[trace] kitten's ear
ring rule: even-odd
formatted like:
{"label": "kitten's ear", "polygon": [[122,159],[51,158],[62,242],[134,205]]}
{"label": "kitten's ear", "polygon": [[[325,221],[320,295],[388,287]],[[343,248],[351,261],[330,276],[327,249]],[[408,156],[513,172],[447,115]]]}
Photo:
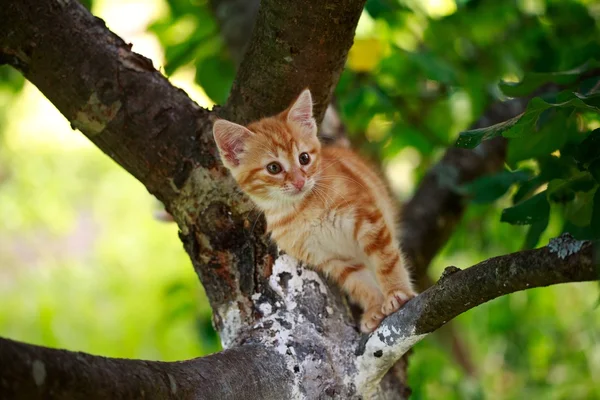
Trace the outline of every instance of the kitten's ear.
{"label": "kitten's ear", "polygon": [[223,161],[227,167],[235,167],[239,165],[240,161],[240,156],[244,149],[245,142],[253,133],[246,128],[242,126],[223,119],[219,119],[213,123],[213,135],[220,152]]}
{"label": "kitten's ear", "polygon": [[317,130],[316,122],[313,116],[313,108],[312,97],[309,89],[305,89],[290,107],[287,119],[288,123],[295,124],[308,134],[316,134]]}

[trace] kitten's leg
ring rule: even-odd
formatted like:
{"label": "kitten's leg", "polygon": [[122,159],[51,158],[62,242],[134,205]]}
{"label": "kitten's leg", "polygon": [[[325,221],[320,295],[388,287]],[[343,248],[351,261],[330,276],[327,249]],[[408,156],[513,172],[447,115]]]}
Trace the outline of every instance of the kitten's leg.
{"label": "kitten's leg", "polygon": [[409,274],[403,263],[403,256],[398,248],[392,248],[389,253],[385,254],[379,260],[379,265],[377,269],[377,278],[381,285],[386,297],[382,306],[382,311],[386,316],[391,314],[396,311],[411,298],[416,296]]}
{"label": "kitten's leg", "polygon": [[370,271],[363,264],[358,264],[352,265],[350,259],[332,259],[319,266],[324,272],[338,283],[349,295],[352,301],[359,304],[363,311],[360,327],[361,331],[365,333],[372,332],[379,324],[385,316],[382,311],[382,307],[384,300],[384,296]]}
{"label": "kitten's leg", "polygon": [[371,224],[363,230],[364,234],[358,236],[358,240],[369,260],[385,298],[382,307],[382,311],[385,315],[389,315],[397,310],[407,301],[416,295],[411,282],[410,277],[403,263],[403,258],[398,246],[386,224],[380,219],[375,223]]}

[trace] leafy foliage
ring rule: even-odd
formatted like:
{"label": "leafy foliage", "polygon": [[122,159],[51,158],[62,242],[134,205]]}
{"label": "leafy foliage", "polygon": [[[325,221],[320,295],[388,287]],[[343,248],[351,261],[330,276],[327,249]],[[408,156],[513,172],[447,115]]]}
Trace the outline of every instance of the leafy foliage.
{"label": "leafy foliage", "polygon": [[[522,114],[508,121],[485,128],[460,133],[457,145],[464,147],[476,147],[481,141],[501,136],[508,139],[508,164],[513,167],[523,163],[536,164],[538,173],[527,180],[509,182],[518,188],[513,201],[515,205],[504,210],[501,220],[512,224],[532,225],[526,238],[525,248],[534,247],[548,224],[550,205],[561,208],[566,219],[565,232],[573,225],[579,227],[571,233],[582,239],[600,238],[592,217],[598,216],[593,194],[598,191],[598,167],[600,163],[600,129],[590,130],[590,124],[581,123],[582,115],[590,114],[594,122],[600,112],[600,94],[598,90],[598,79],[594,79],[595,83],[587,92],[578,92],[580,82],[585,81],[587,72],[598,64],[592,60],[582,67],[562,73],[527,74],[521,82],[510,87],[509,93],[531,93],[550,80],[556,83],[570,83],[562,86],[567,89],[555,94],[533,98]],[[491,180],[503,178],[500,173],[497,177],[485,177],[471,184],[475,199],[490,194],[485,184]],[[546,189],[536,194],[543,185],[547,185]]]}
{"label": "leafy foliage", "polygon": [[[431,268],[435,278],[447,264],[464,267],[493,256],[533,247],[566,230],[579,237],[598,237],[600,228],[600,127],[597,71],[600,58],[600,26],[597,2],[586,0],[499,1],[495,0],[368,0],[349,59],[335,92],[336,103],[354,146],[372,158],[382,158],[397,194],[404,199],[446,148],[456,143],[471,148],[492,137],[505,136],[509,143],[507,169],[457,189],[470,194],[472,201],[458,229]],[[10,306],[0,308],[0,335],[40,344],[113,356],[170,360],[188,358],[217,351],[220,345],[210,322],[210,308],[177,237],[175,226],[162,225],[151,219],[151,204],[144,189],[95,149],[67,150],[74,136],[54,148],[41,141],[51,133],[24,124],[45,117],[34,113],[33,101],[17,104],[28,93],[22,77],[7,67],[0,67],[0,270],[0,304]],[[441,344],[429,339],[419,344],[410,362],[409,381],[415,399],[443,399],[600,398],[599,380],[600,362],[594,344],[599,342],[600,316],[590,307],[597,300],[597,288],[590,284],[563,286],[514,294],[480,306],[457,319],[473,356],[478,376],[475,380],[464,373]],[[186,70],[216,104],[225,102],[236,68],[210,7],[219,0],[167,0],[161,3],[143,2],[143,10],[154,8],[156,17],[147,27],[163,49],[165,62],[155,60],[168,76]],[[529,96],[533,98],[523,115],[483,129],[467,130],[495,103],[508,97]],[[94,244],[81,249],[78,225],[91,214]],[[87,7],[128,2],[111,0],[83,1]],[[18,147],[27,131],[35,133],[25,147]],[[228,7],[231,18],[239,18],[236,7]],[[68,125],[55,129],[74,135]],[[101,15],[111,27],[111,15]],[[36,252],[23,251],[23,242]],[[72,243],[67,249],[56,244]]]}
{"label": "leafy foliage", "polygon": [[233,63],[224,45],[206,0],[195,2],[180,0],[167,1],[169,11],[164,16],[150,25],[149,30],[155,34],[165,49],[166,64],[164,68],[167,75],[171,75],[178,69],[192,63],[196,70],[195,80],[212,100],[221,104],[226,100],[233,80],[235,71]]}

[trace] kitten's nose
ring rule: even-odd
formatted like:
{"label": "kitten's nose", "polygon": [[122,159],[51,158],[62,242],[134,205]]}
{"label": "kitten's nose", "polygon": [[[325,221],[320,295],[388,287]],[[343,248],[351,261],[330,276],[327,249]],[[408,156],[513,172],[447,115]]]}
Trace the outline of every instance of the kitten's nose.
{"label": "kitten's nose", "polygon": [[301,177],[297,178],[292,182],[292,184],[297,190],[301,190],[303,187],[305,183],[305,179]]}

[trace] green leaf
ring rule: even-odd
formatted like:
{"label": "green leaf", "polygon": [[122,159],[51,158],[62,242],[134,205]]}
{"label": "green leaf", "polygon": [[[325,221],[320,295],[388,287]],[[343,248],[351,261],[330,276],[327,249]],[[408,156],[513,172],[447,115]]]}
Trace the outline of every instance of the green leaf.
{"label": "green leaf", "polygon": [[532,131],[540,128],[539,120],[543,113],[547,110],[554,108],[562,108],[569,112],[575,109],[587,111],[600,112],[598,105],[600,98],[600,92],[587,96],[572,92],[561,92],[552,99],[545,100],[540,97],[533,98],[529,103],[524,113],[517,123],[512,126],[509,130],[503,132],[503,137],[512,138],[520,137]]}
{"label": "green leaf", "polygon": [[513,204],[517,204],[534,192],[543,184],[553,179],[563,178],[567,178],[571,176],[573,170],[572,163],[563,158],[552,155],[545,155],[537,159],[538,165],[540,170],[539,174],[530,180],[522,183],[512,199]]}
{"label": "green leaf", "polygon": [[460,133],[455,146],[462,148],[474,148],[482,142],[482,141],[491,139],[500,136],[518,122],[522,115],[519,115],[508,120],[488,127],[464,131]]}
{"label": "green leaf", "polygon": [[24,78],[18,71],[11,67],[7,65],[0,65],[0,89],[7,88],[13,93],[21,91],[24,86],[25,82]]}
{"label": "green leaf", "polygon": [[548,218],[550,209],[550,206],[547,200],[546,191],[544,191],[512,207],[504,209],[502,213],[501,220],[503,222],[507,222],[514,225],[529,225]]}
{"label": "green leaf", "polygon": [[472,196],[470,200],[474,203],[491,203],[505,194],[513,184],[527,181],[532,175],[530,171],[520,170],[512,172],[507,170],[505,170],[495,174],[481,177],[463,186],[463,190],[468,194]]}
{"label": "green leaf", "polygon": [[202,87],[208,96],[214,101],[219,104],[223,104],[226,100],[229,93],[234,78],[235,70],[232,62],[219,55],[213,55],[203,60],[197,67],[196,76],[196,80]]}
{"label": "green leaf", "polygon": [[580,227],[589,226],[591,222],[593,206],[593,200],[595,191],[589,191],[576,193],[575,197],[572,202],[568,203],[565,208],[565,213],[566,219],[574,225]]}
{"label": "green leaf", "polygon": [[571,118],[563,111],[558,112],[555,108],[542,113],[547,122],[538,130],[532,127],[528,133],[512,139],[508,141],[507,154],[506,158],[508,164],[513,167],[520,161],[545,156],[563,147],[570,137],[577,134],[577,127],[574,119]]}
{"label": "green leaf", "polygon": [[591,175],[586,172],[580,172],[568,179],[555,179],[549,182],[547,189],[548,200],[557,203],[566,203],[572,201],[575,197],[576,192],[587,192],[594,188],[595,182]]}
{"label": "green leaf", "polygon": [[575,157],[577,162],[584,165],[593,161],[600,158],[600,128],[590,132],[587,136],[577,147],[575,151]]}
{"label": "green leaf", "polygon": [[531,249],[535,248],[538,243],[541,236],[546,229],[548,225],[549,221],[548,217],[542,219],[531,224],[530,228],[528,230],[523,247],[523,249]]}
{"label": "green leaf", "polygon": [[524,78],[519,82],[515,83],[505,82],[501,82],[499,85],[500,90],[508,97],[522,97],[530,94],[543,85],[549,83],[555,83],[561,85],[566,85],[577,82],[584,73],[593,69],[600,67],[600,62],[593,59],[580,66],[567,71],[558,72],[540,73],[534,72],[525,74]]}
{"label": "green leaf", "polygon": [[166,61],[165,70],[166,75],[171,75],[179,68],[195,59],[196,55],[195,51],[200,42],[200,38],[196,38],[174,45],[166,47],[165,57]]}
{"label": "green leaf", "polygon": [[543,115],[546,110],[553,109],[564,109],[567,115],[574,110],[592,111],[600,114],[600,93],[595,93],[588,96],[577,93],[565,91],[558,94],[552,99],[543,99],[539,97],[533,98],[529,103],[524,113],[501,123],[485,128],[461,132],[456,143],[456,147],[471,148],[476,147],[481,141],[490,139],[501,135],[507,138],[518,138],[537,131],[543,126],[549,125],[543,120],[539,119],[544,116],[550,119],[551,115]]}

